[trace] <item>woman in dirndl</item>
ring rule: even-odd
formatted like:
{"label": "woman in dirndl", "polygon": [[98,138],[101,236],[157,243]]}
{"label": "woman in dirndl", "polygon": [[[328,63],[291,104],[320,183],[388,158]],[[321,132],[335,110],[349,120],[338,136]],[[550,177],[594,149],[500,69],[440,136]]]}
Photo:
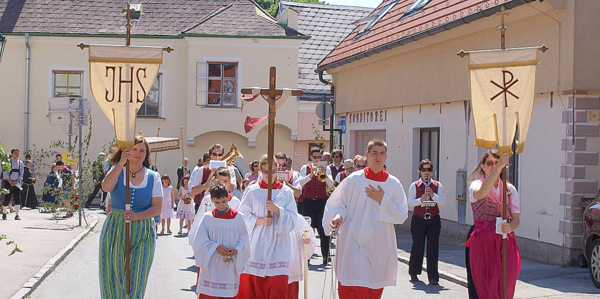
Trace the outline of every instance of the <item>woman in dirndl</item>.
{"label": "woman in dirndl", "polygon": [[[471,175],[472,181],[469,188],[469,198],[472,206],[474,222],[474,229],[465,245],[470,248],[470,261],[471,275],[479,299],[489,298],[498,299],[502,298],[502,234],[496,232],[496,219],[502,216],[503,196],[503,181],[500,174],[509,161],[509,154],[500,155],[488,149],[481,158],[476,168]],[[507,182],[507,209],[506,214],[509,222],[500,225],[502,233],[507,235],[507,256],[506,260],[507,266],[507,291],[506,298],[513,298],[521,263],[519,249],[514,232],[518,228],[520,221],[520,202],[519,195],[515,187]]]}
{"label": "woman in dirndl", "polygon": [[[149,162],[150,152],[148,144],[141,135],[134,138],[134,145],[132,149],[118,149],[111,158],[113,166],[106,175],[102,183],[102,189],[110,193],[111,201],[111,209],[102,228],[100,239],[99,262],[100,285],[102,298],[143,298],[156,246],[156,234],[153,217],[159,214],[161,210],[163,197],[161,181],[159,174],[149,169]],[[126,222],[130,222],[130,245],[131,288],[129,295],[126,291],[126,276],[125,272],[126,256]],[[130,202],[131,210],[126,210],[126,174],[130,177]],[[129,160],[129,173],[125,173],[125,164]]]}

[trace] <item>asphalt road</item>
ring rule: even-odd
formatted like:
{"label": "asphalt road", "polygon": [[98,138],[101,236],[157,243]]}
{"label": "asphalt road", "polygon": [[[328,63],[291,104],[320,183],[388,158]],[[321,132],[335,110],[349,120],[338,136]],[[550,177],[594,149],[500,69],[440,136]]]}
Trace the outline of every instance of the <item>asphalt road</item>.
{"label": "asphalt road", "polygon": [[[99,298],[98,263],[98,242],[101,229],[105,216],[98,211],[91,211],[98,214],[100,223],[96,227],[42,283],[32,294],[30,298]],[[185,236],[180,236],[176,235],[159,236],[157,247],[146,293],[146,298],[196,298],[195,292],[196,269],[193,265],[192,251]],[[588,289],[578,287],[568,281],[579,281],[586,282],[589,278],[584,273],[564,273],[555,277],[546,277],[529,281],[525,284],[519,284],[514,298],[597,298],[600,291],[594,288]],[[467,290],[462,286],[442,279],[439,286],[429,286],[422,282],[414,284],[408,281],[408,265],[398,262],[398,278],[396,287],[387,287],[383,294],[383,299],[410,298],[440,298],[449,299],[458,298],[462,299],[467,298]],[[321,256],[315,255],[311,260],[309,276],[309,298],[331,298],[332,273],[331,266],[326,267],[320,266]],[[178,221],[173,221],[170,228],[174,232],[178,231]],[[300,298],[303,298],[303,285],[300,283]],[[533,269],[521,269],[525,271],[536,271]],[[425,272],[420,278],[426,280]],[[319,248],[315,252],[321,252]]]}

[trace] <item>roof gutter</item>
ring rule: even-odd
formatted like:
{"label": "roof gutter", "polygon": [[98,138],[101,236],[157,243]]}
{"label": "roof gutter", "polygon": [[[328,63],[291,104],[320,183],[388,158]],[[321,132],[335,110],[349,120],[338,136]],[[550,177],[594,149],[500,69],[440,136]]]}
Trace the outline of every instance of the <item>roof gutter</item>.
{"label": "roof gutter", "polygon": [[486,17],[491,16],[500,11],[502,6],[503,6],[508,10],[524,4],[536,1],[537,0],[513,0],[513,1],[484,10],[475,13],[458,19],[448,23],[408,36],[381,46],[375,47],[369,50],[326,65],[321,66],[316,69],[316,72],[320,73],[324,71],[344,65],[360,59],[368,57],[381,52],[395,48],[437,33],[451,29],[460,25],[469,23],[476,20]]}

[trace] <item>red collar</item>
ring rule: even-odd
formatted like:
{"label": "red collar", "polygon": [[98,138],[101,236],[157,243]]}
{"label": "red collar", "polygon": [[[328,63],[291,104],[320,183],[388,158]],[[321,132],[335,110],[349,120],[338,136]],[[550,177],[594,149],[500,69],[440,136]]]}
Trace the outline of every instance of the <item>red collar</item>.
{"label": "red collar", "polygon": [[[272,189],[282,189],[283,185],[281,182],[277,181],[275,181],[272,185]],[[260,187],[260,188],[264,189],[268,189],[268,185],[262,180],[258,183]]]}
{"label": "red collar", "polygon": [[226,213],[222,214],[220,212],[219,213],[215,207],[212,211],[213,218],[214,217],[220,219],[234,219],[238,213],[236,209],[230,208],[229,209]]}
{"label": "red collar", "polygon": [[384,182],[388,179],[389,175],[389,173],[384,169],[378,173],[374,173],[369,166],[364,169],[365,176],[366,178],[371,180],[380,182]]}
{"label": "red collar", "polygon": [[228,201],[232,201],[230,200],[234,197],[233,194],[228,194]]}

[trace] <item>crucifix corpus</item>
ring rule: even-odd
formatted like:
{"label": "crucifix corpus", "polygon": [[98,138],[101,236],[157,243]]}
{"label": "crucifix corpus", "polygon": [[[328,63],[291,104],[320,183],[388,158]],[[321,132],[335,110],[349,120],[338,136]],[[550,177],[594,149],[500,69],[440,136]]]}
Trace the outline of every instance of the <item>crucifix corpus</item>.
{"label": "crucifix corpus", "polygon": [[[457,53],[460,57],[469,56],[469,69],[472,112],[476,138],[475,145],[490,149],[497,147],[497,155],[508,154],[513,154],[513,147],[517,153],[522,152],[528,131],[532,113],[535,94],[536,67],[538,63],[537,51],[545,52],[548,48],[544,45],[537,47],[505,48],[505,33],[507,29],[505,25],[504,17],[509,14],[502,5],[498,14],[501,18],[501,26],[497,29],[501,30],[501,49],[473,51],[466,51],[462,50]],[[502,297],[507,298],[507,234],[502,235]],[[506,222],[509,217],[507,213],[507,165],[502,171],[503,200],[502,209],[502,222]]]}
{"label": "crucifix corpus", "polygon": [[[275,121],[276,116],[277,102],[283,102],[290,96],[299,96],[303,95],[303,91],[296,89],[276,89],[276,67],[271,65],[269,76],[269,88],[244,88],[241,90],[242,94],[248,94],[252,95],[257,94],[261,95],[267,102],[269,106],[268,121],[268,176],[267,174],[268,182],[268,194],[267,199],[268,201],[272,200],[272,194],[273,164],[274,149]],[[267,217],[272,217],[271,211],[267,211]]]}

